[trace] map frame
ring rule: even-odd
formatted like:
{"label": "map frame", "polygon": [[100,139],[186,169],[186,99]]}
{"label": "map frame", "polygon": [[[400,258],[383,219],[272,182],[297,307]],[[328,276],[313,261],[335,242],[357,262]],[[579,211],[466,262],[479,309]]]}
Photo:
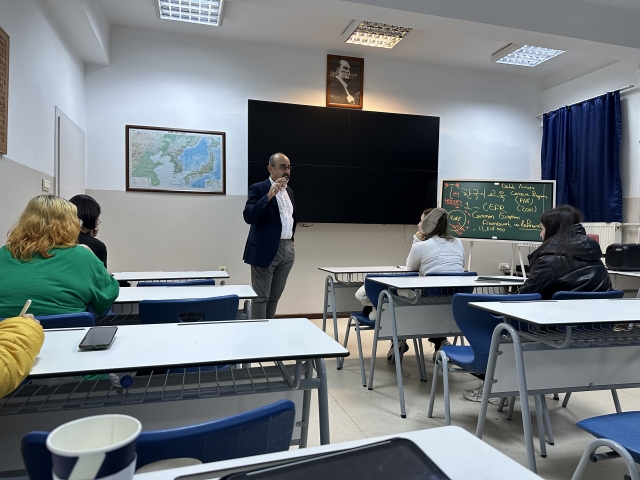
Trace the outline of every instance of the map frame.
{"label": "map frame", "polygon": [[[202,130],[195,130],[165,127],[134,125],[125,125],[125,145],[126,191],[154,192],[169,193],[188,193],[203,194],[226,195],[226,133],[222,132]],[[200,137],[204,135],[215,137],[219,137],[220,143],[221,159],[220,173],[221,189],[215,190],[204,190],[201,188],[185,186],[184,188],[171,188],[140,186],[132,185],[132,154],[134,149],[131,147],[130,136],[131,130],[147,130],[166,133],[164,134],[183,134],[196,136]]]}

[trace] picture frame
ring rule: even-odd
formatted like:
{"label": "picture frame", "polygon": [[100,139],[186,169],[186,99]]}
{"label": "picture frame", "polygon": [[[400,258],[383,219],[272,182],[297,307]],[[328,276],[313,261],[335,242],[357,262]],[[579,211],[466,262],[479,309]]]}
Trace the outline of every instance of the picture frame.
{"label": "picture frame", "polygon": [[226,194],[226,139],[225,132],[210,131],[134,125],[125,125],[126,145],[126,191],[211,194]]}
{"label": "picture frame", "polygon": [[326,106],[331,107],[359,109],[363,109],[363,84],[364,62],[364,58],[327,54],[326,100]]}

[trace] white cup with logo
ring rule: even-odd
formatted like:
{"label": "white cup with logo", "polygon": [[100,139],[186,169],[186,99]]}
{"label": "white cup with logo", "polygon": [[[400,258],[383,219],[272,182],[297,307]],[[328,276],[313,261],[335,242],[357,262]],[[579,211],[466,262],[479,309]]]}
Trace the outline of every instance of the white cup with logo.
{"label": "white cup with logo", "polygon": [[114,414],[86,417],[60,425],[47,436],[46,445],[52,456],[54,480],[132,480],[135,471],[136,459],[136,440],[141,431],[141,423],[135,418],[125,415]]}

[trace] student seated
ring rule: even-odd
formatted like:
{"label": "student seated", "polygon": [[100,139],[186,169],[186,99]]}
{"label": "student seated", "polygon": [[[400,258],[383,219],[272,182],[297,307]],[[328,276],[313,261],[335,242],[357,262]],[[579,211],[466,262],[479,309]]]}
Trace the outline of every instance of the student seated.
{"label": "student seated", "polygon": [[88,304],[97,313],[105,312],[117,297],[119,292],[118,282],[108,274],[102,263],[88,247],[77,244],[80,225],[75,205],[57,196],[41,195],[30,200],[18,221],[9,232],[6,245],[0,249],[0,318],[17,315],[28,298],[32,300],[30,311],[36,316],[79,312],[86,311]]}
{"label": "student seated", "polygon": [[580,211],[571,206],[563,205],[542,213],[540,221],[542,244],[528,256],[530,269],[527,279],[520,289],[520,293],[540,293],[543,299],[548,300],[558,291],[602,292],[612,290],[612,285],[606,268],[600,259],[601,249],[599,243],[586,236],[585,230],[581,223],[583,218]]}
{"label": "student seated", "polygon": [[44,332],[38,321],[34,319],[32,315],[28,314],[23,317],[8,318],[0,322],[0,398],[15,390],[31,371],[35,358],[39,353],[44,341]]}
{"label": "student seated", "polygon": [[82,194],[76,195],[68,201],[77,207],[78,217],[82,223],[78,239],[78,244],[87,245],[93,252],[103,263],[105,268],[107,268],[107,249],[105,244],[96,238],[99,231],[101,208],[97,201],[90,196]]}

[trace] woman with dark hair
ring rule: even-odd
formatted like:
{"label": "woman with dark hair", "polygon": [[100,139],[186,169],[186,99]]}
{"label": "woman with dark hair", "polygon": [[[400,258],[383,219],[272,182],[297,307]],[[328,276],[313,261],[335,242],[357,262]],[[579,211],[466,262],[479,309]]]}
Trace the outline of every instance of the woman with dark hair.
{"label": "woman with dark hair", "polygon": [[78,243],[89,247],[93,252],[103,263],[106,269],[107,265],[107,249],[105,244],[96,238],[98,231],[99,231],[101,208],[95,199],[87,195],[81,194],[73,196],[69,201],[76,206],[79,218],[82,222],[81,230],[78,237]]}
{"label": "woman with dark hair", "polygon": [[582,221],[582,214],[577,208],[567,205],[563,205],[542,213],[540,221],[542,244],[529,257],[530,273],[525,283],[520,289],[520,293],[540,293],[543,299],[550,299],[557,291],[575,291],[594,292],[607,291],[612,289],[608,272],[601,260],[601,249],[596,241],[586,236],[584,227],[578,222]]}

